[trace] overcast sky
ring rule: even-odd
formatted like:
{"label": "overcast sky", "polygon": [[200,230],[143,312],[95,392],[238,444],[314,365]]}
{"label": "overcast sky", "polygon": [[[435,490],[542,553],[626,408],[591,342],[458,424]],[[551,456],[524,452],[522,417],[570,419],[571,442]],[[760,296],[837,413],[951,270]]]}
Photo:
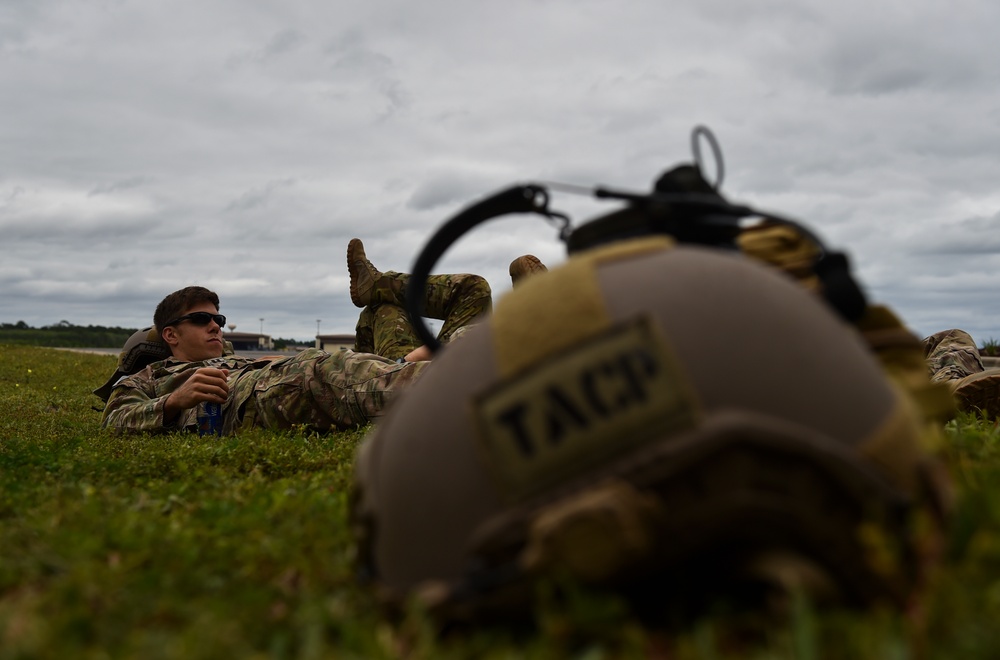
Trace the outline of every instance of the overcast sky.
{"label": "overcast sky", "polygon": [[[963,326],[979,341],[1000,337],[1000,187],[1000,4],[993,0],[907,1],[695,0],[509,0],[505,2],[254,0],[1,0],[0,10],[0,233],[5,247],[0,269],[0,323],[147,326],[157,301],[188,283],[209,286],[222,296],[222,310],[239,329],[304,340],[325,333],[353,331],[357,311],[349,300],[345,252],[349,238],[361,237],[376,267],[408,271],[425,240],[441,222],[482,196],[514,183],[541,180],[646,190],[664,169],[691,160],[690,131],[697,124],[709,125],[721,143],[727,168],[723,191],[730,199],[804,220],[833,247],[849,251],[870,298],[892,305],[917,334]],[[566,257],[553,229],[536,216],[510,216],[477,229],[449,250],[439,269],[486,275],[498,297],[509,289],[508,262],[528,251],[554,266]],[[571,211],[576,225],[612,206],[554,192],[552,206]]]}

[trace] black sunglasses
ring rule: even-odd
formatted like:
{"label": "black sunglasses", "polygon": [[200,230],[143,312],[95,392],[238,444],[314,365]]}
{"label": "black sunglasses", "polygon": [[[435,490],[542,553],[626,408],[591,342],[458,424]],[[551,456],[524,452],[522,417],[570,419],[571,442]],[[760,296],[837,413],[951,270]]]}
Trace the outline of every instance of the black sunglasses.
{"label": "black sunglasses", "polygon": [[165,327],[176,325],[185,321],[189,321],[195,325],[200,326],[206,326],[210,321],[214,321],[220,328],[225,326],[226,322],[226,317],[221,314],[214,314],[202,311],[188,314],[179,317],[165,324]]}

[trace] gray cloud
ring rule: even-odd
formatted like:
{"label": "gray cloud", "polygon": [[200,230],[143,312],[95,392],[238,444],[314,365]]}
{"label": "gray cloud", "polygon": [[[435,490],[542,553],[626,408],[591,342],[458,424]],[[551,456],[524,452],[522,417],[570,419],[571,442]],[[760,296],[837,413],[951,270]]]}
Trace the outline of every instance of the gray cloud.
{"label": "gray cloud", "polygon": [[148,179],[143,176],[136,176],[106,184],[96,186],[88,192],[88,196],[108,194],[123,190],[135,188],[147,183]]}
{"label": "gray cloud", "polygon": [[397,67],[389,56],[371,49],[367,44],[365,36],[359,30],[352,30],[337,36],[324,51],[333,60],[332,67],[337,77],[345,76],[350,79],[367,81],[386,102],[378,115],[378,120],[383,121],[398,111],[407,108],[412,101],[411,95],[396,73]]}
{"label": "gray cloud", "polygon": [[226,206],[226,211],[246,211],[267,206],[271,197],[276,190],[293,186],[295,183],[295,179],[290,178],[282,180],[270,181],[260,187],[256,187],[245,192]]}
{"label": "gray cloud", "polygon": [[464,206],[479,197],[491,192],[489,182],[483,178],[475,178],[461,172],[455,172],[448,175],[440,175],[432,177],[418,185],[406,203],[406,208],[418,211],[438,210],[448,206],[453,209],[458,206]]}
{"label": "gray cloud", "polygon": [[226,61],[226,66],[234,71],[249,65],[268,65],[276,59],[291,53],[301,48],[307,41],[306,34],[294,28],[285,28],[272,34],[263,45],[259,47],[243,50],[228,57]]}
{"label": "gray cloud", "polygon": [[1000,255],[1000,211],[989,217],[977,217],[967,218],[944,226],[938,232],[922,234],[911,238],[910,248],[917,255],[939,255],[969,257],[973,258],[979,255]]}
{"label": "gray cloud", "polygon": [[264,52],[267,57],[274,57],[292,51],[301,45],[305,40],[305,35],[301,32],[295,29],[289,28],[276,33],[264,48]]}
{"label": "gray cloud", "polygon": [[[308,338],[320,317],[324,331],[351,331],[358,312],[348,300],[344,249],[351,236],[362,237],[379,266],[405,271],[438,224],[472,202],[517,181],[545,180],[646,190],[663,169],[690,159],[689,130],[707,123],[721,140],[728,170],[724,190],[731,198],[806,221],[833,246],[847,249],[871,297],[890,304],[921,333],[966,324],[978,336],[1000,336],[1000,303],[990,297],[1000,244],[991,238],[1000,205],[1000,115],[994,34],[1000,7],[985,0],[968,0],[958,8],[920,0],[894,7],[861,2],[690,0],[665,5],[634,0],[513,0],[502,5],[441,3],[342,4],[295,0],[277,5],[253,2],[6,2],[0,32],[0,93],[6,104],[0,131],[0,228],[7,248],[0,272],[0,321],[143,324],[162,295],[193,282],[219,290],[225,312],[242,327],[264,326],[275,335]],[[557,264],[565,256],[552,228],[536,217],[510,217],[479,227],[447,252],[439,268],[482,272],[500,296],[509,288],[506,264],[523,251]],[[551,205],[571,213],[577,225],[614,205],[556,191]]]}

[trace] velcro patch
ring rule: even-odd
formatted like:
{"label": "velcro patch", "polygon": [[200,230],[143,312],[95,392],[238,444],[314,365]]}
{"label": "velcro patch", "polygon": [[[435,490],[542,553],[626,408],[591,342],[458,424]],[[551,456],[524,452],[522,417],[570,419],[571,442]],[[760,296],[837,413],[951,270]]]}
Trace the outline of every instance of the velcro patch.
{"label": "velcro patch", "polygon": [[700,407],[664,336],[647,317],[615,326],[591,339],[557,355],[488,391],[474,403],[481,443],[488,466],[495,472],[504,495],[511,500],[520,500],[585,471],[646,442],[695,425]]}

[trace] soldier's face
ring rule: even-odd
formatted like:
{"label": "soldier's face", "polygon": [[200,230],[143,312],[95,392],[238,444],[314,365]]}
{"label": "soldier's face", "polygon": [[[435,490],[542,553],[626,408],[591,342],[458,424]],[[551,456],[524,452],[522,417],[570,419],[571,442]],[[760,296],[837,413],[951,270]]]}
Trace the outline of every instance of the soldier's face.
{"label": "soldier's face", "polygon": [[[186,361],[198,361],[223,356],[224,346],[222,335],[222,328],[213,320],[209,320],[208,324],[202,325],[189,321],[183,321],[172,326],[166,327],[161,335],[170,347],[173,356],[178,359]],[[185,310],[182,316],[198,312],[218,313],[218,309],[211,302],[203,302]]]}

